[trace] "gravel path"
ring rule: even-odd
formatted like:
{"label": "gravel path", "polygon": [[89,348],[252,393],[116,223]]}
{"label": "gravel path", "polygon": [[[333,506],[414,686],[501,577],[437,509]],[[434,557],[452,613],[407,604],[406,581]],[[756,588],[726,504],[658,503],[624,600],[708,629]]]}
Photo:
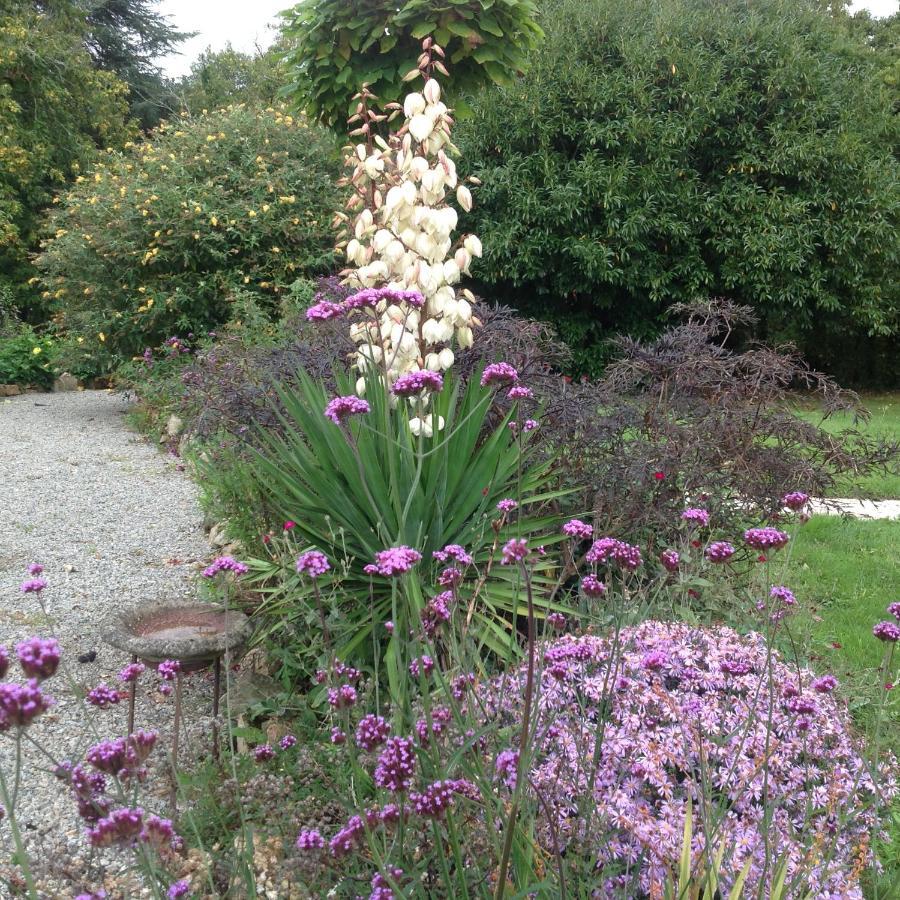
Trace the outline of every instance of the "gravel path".
{"label": "gravel path", "polygon": [[811,512],[816,514],[837,515],[849,515],[855,518],[868,519],[900,519],[900,500],[867,500],[847,498],[831,499],[826,502],[821,500],[813,500],[810,504]]}
{"label": "gravel path", "polygon": [[[196,595],[197,565],[210,557],[194,483],[176,467],[176,462],[129,430],[122,419],[128,407],[120,395],[102,391],[56,394],[29,394],[0,402],[0,643],[10,648],[25,637],[55,635],[61,643],[68,675],[89,689],[103,680],[114,686],[116,673],[128,659],[99,640],[101,628],[120,611],[149,601],[186,599]],[[98,860],[89,860],[72,801],[34,749],[29,748],[16,815],[32,849],[56,870],[44,896],[68,898],[86,887],[78,870],[85,859],[94,877],[99,877]],[[86,708],[59,674],[46,684],[57,705],[28,731],[58,758],[77,757],[94,740],[83,724],[91,717],[103,738],[125,733],[125,703],[102,712]],[[148,691],[138,709],[137,726],[157,729],[168,747],[172,706],[159,695]],[[189,678],[185,687],[189,729],[208,733],[208,720],[202,721],[212,691],[202,675]],[[49,586],[43,595],[48,615],[44,617],[34,594],[22,594],[19,587],[31,562],[42,563]],[[0,735],[0,765],[9,774],[13,744],[9,734]],[[0,822],[0,867],[8,863],[8,826]],[[164,802],[141,798],[147,808],[163,813]],[[96,653],[96,661],[79,663],[79,655]]]}

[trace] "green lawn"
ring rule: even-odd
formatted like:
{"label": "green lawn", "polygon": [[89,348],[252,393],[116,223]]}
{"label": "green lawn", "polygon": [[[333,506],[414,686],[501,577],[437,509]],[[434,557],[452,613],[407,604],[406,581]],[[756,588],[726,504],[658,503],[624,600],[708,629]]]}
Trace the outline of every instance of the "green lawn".
{"label": "green lawn", "polygon": [[[854,427],[867,435],[900,441],[900,393],[862,395],[862,402],[872,415],[868,422],[855,422],[852,415],[845,413],[833,415],[822,423],[820,410],[812,403],[802,402],[796,410],[802,417],[821,426],[827,431],[833,433]],[[900,472],[888,473],[878,473],[862,478],[846,477],[831,495],[845,497],[868,496],[879,499],[900,499]]]}
{"label": "green lawn", "polygon": [[[845,520],[835,517],[816,516],[796,534],[784,582],[796,593],[802,609],[792,628],[807,651],[812,665],[821,672],[832,672],[839,680],[858,727],[873,740],[876,721],[880,718],[880,743],[900,755],[900,685],[887,693],[882,688],[887,681],[900,682],[900,647],[895,651],[892,676],[883,670],[886,646],[871,635],[874,623],[889,618],[885,610],[888,603],[900,600],[900,522]],[[900,801],[887,816],[894,844],[881,852],[886,869],[878,884],[867,885],[867,897],[896,900],[900,895]]]}

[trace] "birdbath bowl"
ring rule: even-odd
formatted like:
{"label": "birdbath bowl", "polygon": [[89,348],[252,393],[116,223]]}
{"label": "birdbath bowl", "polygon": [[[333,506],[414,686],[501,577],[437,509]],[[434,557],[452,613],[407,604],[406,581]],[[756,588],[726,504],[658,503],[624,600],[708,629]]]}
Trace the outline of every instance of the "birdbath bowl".
{"label": "birdbath bowl", "polygon": [[215,604],[206,603],[176,604],[140,608],[123,614],[116,625],[103,635],[106,642],[150,665],[155,665],[164,660],[178,660],[185,672],[202,670],[227,653],[232,662],[243,653],[252,632],[252,623],[244,613]]}

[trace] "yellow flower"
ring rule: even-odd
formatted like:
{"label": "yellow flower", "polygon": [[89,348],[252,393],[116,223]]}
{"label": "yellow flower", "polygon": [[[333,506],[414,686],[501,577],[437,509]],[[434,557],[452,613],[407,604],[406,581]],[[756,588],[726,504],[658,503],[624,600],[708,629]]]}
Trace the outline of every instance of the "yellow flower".
{"label": "yellow flower", "polygon": [[210,219],[210,224],[215,228],[218,224],[218,220],[216,216],[212,216]]}
{"label": "yellow flower", "polygon": [[77,341],[79,344],[83,343],[84,339],[84,338],[79,336],[77,339]]}
{"label": "yellow flower", "polygon": [[39,346],[35,346],[32,351],[33,356],[34,355],[39,355],[42,351],[42,350]]}
{"label": "yellow flower", "polygon": [[98,332],[98,338],[101,342],[105,342],[106,338],[105,334],[104,332],[100,332],[99,334]]}
{"label": "yellow flower", "polygon": [[286,204],[291,204],[295,202],[295,195],[290,195],[288,196],[279,196],[279,202]]}
{"label": "yellow flower", "polygon": [[248,216],[253,217],[254,217],[257,215],[255,211],[251,209],[252,210],[248,210]]}
{"label": "yellow flower", "polygon": [[279,254],[281,251],[279,247],[276,246],[271,248],[273,253]]}
{"label": "yellow flower", "polygon": [[261,206],[263,212],[267,212],[269,209],[270,208],[269,204],[263,204],[262,207]]}

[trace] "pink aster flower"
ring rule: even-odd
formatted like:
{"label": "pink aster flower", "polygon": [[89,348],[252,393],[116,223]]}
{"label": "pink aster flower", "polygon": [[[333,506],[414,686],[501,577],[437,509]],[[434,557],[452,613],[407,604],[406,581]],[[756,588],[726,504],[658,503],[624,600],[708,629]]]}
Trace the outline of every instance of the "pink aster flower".
{"label": "pink aster flower", "polygon": [[371,410],[367,401],[354,395],[335,397],[327,404],[324,415],[338,425],[343,425],[351,416],[367,413]]}
{"label": "pink aster flower", "polygon": [[518,382],[519,376],[517,370],[511,365],[505,362],[489,364],[483,371],[480,382],[482,387],[494,385],[512,385]]}
{"label": "pink aster flower", "polygon": [[311,550],[302,554],[298,559],[296,563],[296,571],[312,579],[316,579],[326,573],[331,568],[328,560],[323,552],[316,550]]}

